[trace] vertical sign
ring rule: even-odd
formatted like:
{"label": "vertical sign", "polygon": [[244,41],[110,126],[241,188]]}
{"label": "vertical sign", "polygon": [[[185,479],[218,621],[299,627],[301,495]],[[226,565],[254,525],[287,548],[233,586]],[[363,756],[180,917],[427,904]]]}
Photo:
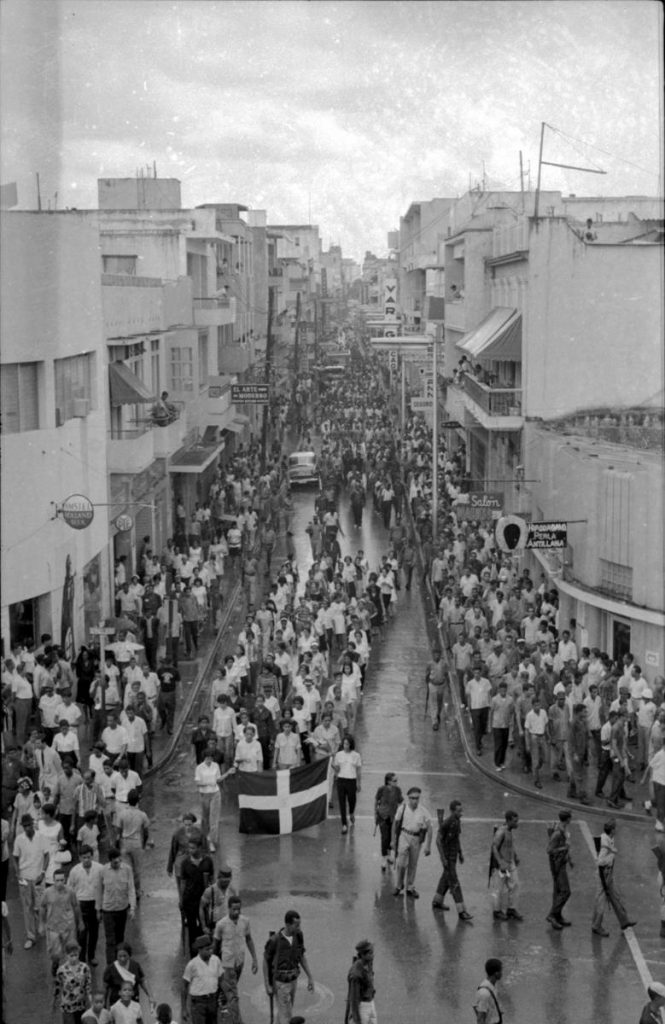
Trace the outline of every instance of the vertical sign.
{"label": "vertical sign", "polygon": [[397,282],[396,278],[386,278],[384,281],[384,288],[383,305],[384,319],[388,321],[397,321]]}

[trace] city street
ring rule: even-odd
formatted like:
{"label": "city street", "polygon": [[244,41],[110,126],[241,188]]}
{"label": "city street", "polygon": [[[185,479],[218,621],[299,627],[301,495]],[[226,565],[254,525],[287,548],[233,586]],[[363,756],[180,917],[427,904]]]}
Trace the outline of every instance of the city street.
{"label": "city street", "polygon": [[[400,590],[397,615],[375,643],[355,739],[363,760],[363,781],[354,829],[342,836],[336,806],[327,822],[306,832],[278,838],[239,835],[234,791],[230,784],[223,805],[223,845],[215,860],[233,867],[233,884],[240,892],[260,957],[268,932],[280,926],[286,909],[295,908],[301,913],[308,958],[316,983],[313,995],[300,983],[295,1008],[314,1024],[336,1024],[344,1019],[346,976],[356,942],[365,936],[375,942],[376,1005],[381,1024],[430,1024],[471,1020],[474,994],[489,955],[505,961],[501,995],[505,1021],[514,1024],[626,1024],[637,1019],[645,998],[640,972],[645,963],[654,976],[662,971],[655,861],[650,851],[653,826],[619,821],[616,877],[630,912],[639,922],[628,942],[612,916],[606,916],[607,940],[592,936],[590,925],[595,886],[592,837],[601,831],[602,818],[575,816],[572,828],[574,870],[570,871],[573,896],[566,911],[574,926],[562,932],[553,932],[545,921],[552,889],[546,853],[546,825],[556,816],[551,806],[504,792],[500,782],[482,777],[464,757],[455,722],[435,733],[425,715],[423,677],[429,657],[429,641],[421,594]],[[184,966],[175,885],[165,872],[169,839],[183,810],[197,807],[189,733],[186,728],[174,759],[164,772],[149,780],[142,803],[151,818],[155,848],[146,854],[145,896],[127,934],[157,1002],[168,1001],[180,1021],[180,977]],[[431,858],[421,857],[416,881],[419,901],[393,897],[393,878],[380,870],[379,838],[373,836],[373,797],[388,770],[396,771],[402,790],[415,783],[423,788],[422,801],[433,817],[455,797],[463,801],[462,847],[466,857],[459,873],[472,925],[459,924],[453,906],[447,914],[430,907],[441,866],[434,845]],[[7,979],[8,1024],[51,1020],[49,981],[43,941],[32,952],[24,952],[16,884],[12,879],[9,904],[15,943]],[[512,806],[522,818],[515,841],[520,860],[523,922],[494,922],[488,887],[488,863],[493,827]],[[372,567],[386,547],[386,532],[368,503],[361,530],[354,529],[344,503],[342,554],[364,549]],[[239,986],[245,1024],[258,1024],[269,1019],[261,975],[252,975],[247,964]],[[313,490],[294,495],[293,528],[301,579],[311,561],[309,539],[303,531],[313,511]],[[98,982],[103,970],[103,939],[96,973]],[[24,996],[28,976],[33,984],[31,997]]]}

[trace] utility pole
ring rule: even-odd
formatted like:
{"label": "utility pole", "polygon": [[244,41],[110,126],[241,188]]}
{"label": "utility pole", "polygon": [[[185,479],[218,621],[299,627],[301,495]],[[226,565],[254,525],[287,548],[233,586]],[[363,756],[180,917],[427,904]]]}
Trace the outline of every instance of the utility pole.
{"label": "utility pole", "polygon": [[270,399],[263,409],[262,434],[262,465],[264,472],[267,462],[268,424],[270,410],[271,394],[272,361],[273,347],[273,334],[272,329],[274,294],[274,286],[269,286],[268,291],[268,312],[264,379],[269,389],[268,394]]}
{"label": "utility pole", "polygon": [[523,161],[523,157],[521,149],[519,152],[520,180],[521,208],[521,212],[524,213],[525,206],[524,203],[524,182]]}
{"label": "utility pole", "polygon": [[301,304],[301,294],[298,290],[296,301],[296,314],[294,344],[294,368],[292,386],[292,402],[295,414],[296,407],[297,385],[299,369],[299,331]]}
{"label": "utility pole", "polygon": [[544,138],[545,122],[541,122],[541,131],[539,153],[539,158],[534,211],[534,220],[538,220],[541,178],[542,162],[543,146]]}
{"label": "utility pole", "polygon": [[438,379],[438,334],[433,338],[432,359],[433,382],[432,427],[432,444],[433,454],[432,477],[432,541],[434,546],[437,542],[438,524]]}

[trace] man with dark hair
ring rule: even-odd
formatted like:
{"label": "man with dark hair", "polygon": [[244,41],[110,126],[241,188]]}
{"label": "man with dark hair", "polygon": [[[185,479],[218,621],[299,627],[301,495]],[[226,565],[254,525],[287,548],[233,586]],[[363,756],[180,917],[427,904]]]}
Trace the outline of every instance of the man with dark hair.
{"label": "man with dark hair", "polygon": [[457,862],[464,863],[460,840],[461,832],[462,802],[458,800],[452,800],[449,807],[450,811],[449,816],[441,821],[436,841],[443,869],[432,904],[433,909],[448,909],[444,902],[445,896],[449,889],[454,899],[460,922],[470,923],[473,916],[466,911],[461,886],[458,879],[456,866]]}
{"label": "man with dark hair", "polygon": [[102,878],[103,868],[101,864],[93,860],[93,850],[89,845],[83,845],[80,850],[80,862],[72,868],[67,883],[68,887],[74,894],[78,902],[81,918],[81,959],[92,966],[98,965],[95,958],[102,904]]}
{"label": "man with dark hair", "polygon": [[558,821],[549,831],[549,840],[547,849],[550,869],[553,880],[553,893],[551,910],[546,919],[555,930],[560,930],[571,924],[561,916],[563,909],[570,896],[570,888],[567,871],[568,866],[573,867],[573,863],[570,855],[570,833],[568,829],[572,816],[571,811],[563,809],[559,812]]}
{"label": "man with dark hair", "polygon": [[473,1006],[476,1016],[476,1024],[501,1024],[503,1016],[498,1000],[496,987],[502,976],[502,961],[492,957],[485,962],[485,971],[486,977],[478,987]]}
{"label": "man with dark hair", "polygon": [[127,919],[133,919],[136,905],[136,896],[132,871],[129,865],[121,862],[120,850],[114,847],[108,851],[109,862],[103,867],[102,880],[102,913],[106,942],[106,961],[108,966],[114,962],[117,947],[119,943],[123,942]]}
{"label": "man with dark hair", "polygon": [[299,973],[301,966],[308,978],[308,991],[314,991],[314,981],[305,954],[304,938],[300,927],[301,919],[297,911],[290,910],[285,913],[285,923],[283,928],[269,939],[264,951],[263,971],[266,991],[270,999],[275,998],[277,1003],[277,1024],[291,1024],[293,1013],[293,1006]]}
{"label": "man with dark hair", "polygon": [[229,896],[227,914],[218,921],[214,929],[213,948],[220,957],[223,971],[221,979],[221,991],[225,1001],[229,1024],[242,1024],[239,1005],[238,983],[244,966],[245,945],[249,951],[252,959],[251,969],[253,974],[257,974],[258,966],[255,948],[251,933],[249,919],[241,913],[241,900],[238,895]]}

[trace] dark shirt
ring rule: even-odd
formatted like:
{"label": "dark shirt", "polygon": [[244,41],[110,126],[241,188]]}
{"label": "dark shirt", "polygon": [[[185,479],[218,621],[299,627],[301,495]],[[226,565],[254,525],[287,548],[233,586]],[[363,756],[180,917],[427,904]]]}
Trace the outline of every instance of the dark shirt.
{"label": "dark shirt", "polygon": [[392,785],[384,785],[377,790],[375,801],[375,812],[377,819],[384,820],[393,820],[398,807],[403,801],[402,791],[399,787]]}
{"label": "dark shirt", "polygon": [[452,814],[441,823],[437,839],[437,847],[445,858],[456,858],[460,852],[461,821]]}
{"label": "dark shirt", "polygon": [[181,869],[181,876],[183,883],[183,893],[182,900],[183,904],[198,905],[202,895],[214,874],[214,866],[210,857],[204,856],[198,864],[195,864],[188,855],[183,861]]}
{"label": "dark shirt", "polygon": [[266,952],[266,956],[271,967],[271,974],[277,981],[284,975],[297,975],[302,958],[305,952],[303,932],[297,932],[289,941],[281,930],[270,940]]}
{"label": "dark shirt", "polygon": [[160,681],[161,693],[171,693],[175,692],[177,684],[180,680],[180,674],[178,670],[172,666],[168,665],[163,665],[158,669],[157,674]]}
{"label": "dark shirt", "polygon": [[[103,980],[105,986],[109,991],[109,1005],[111,1005],[119,999],[120,995],[120,990],[124,981],[114,964],[110,964],[104,971]],[[130,958],[126,968],[135,977],[135,981],[133,991],[133,999],[139,1001],[139,986],[145,977],[143,969],[137,962]]]}
{"label": "dark shirt", "polygon": [[374,978],[373,970],[358,958],[355,961],[349,971],[348,977],[349,987],[349,1000],[352,1006],[359,1001],[371,1001],[374,997],[375,993]]}

